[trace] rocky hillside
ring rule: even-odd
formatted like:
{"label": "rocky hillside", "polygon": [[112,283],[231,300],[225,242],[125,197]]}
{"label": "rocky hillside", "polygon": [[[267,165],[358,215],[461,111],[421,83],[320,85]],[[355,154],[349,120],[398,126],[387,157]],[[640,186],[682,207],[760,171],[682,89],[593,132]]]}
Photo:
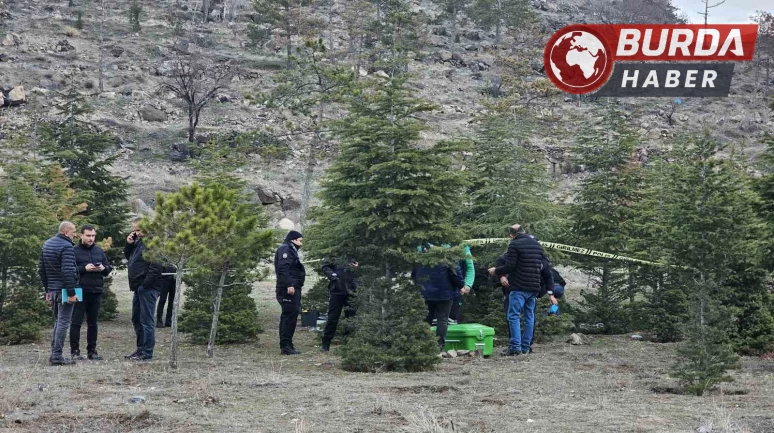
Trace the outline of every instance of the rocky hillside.
{"label": "rocky hillside", "polygon": [[[187,118],[184,105],[172,93],[160,90],[160,84],[169,77],[177,53],[199,52],[208,61],[229,61],[238,65],[241,71],[217,94],[213,103],[203,111],[196,139],[203,142],[214,134],[231,134],[273,126],[281,129],[292,115],[251,102],[250,96],[273,88],[272,76],[285,65],[282,48],[275,40],[262,47],[252,47],[247,33],[252,14],[248,2],[227,1],[236,6],[229,19],[221,20],[221,2],[213,1],[212,22],[201,24],[203,15],[190,9],[187,1],[144,1],[140,32],[133,31],[128,20],[129,0],[105,0],[104,16],[98,0],[47,1],[39,0],[6,0],[0,18],[0,85],[4,93],[4,107],[0,109],[0,144],[9,133],[34,130],[34,123],[51,118],[61,90],[72,81],[95,108],[90,121],[119,136],[117,173],[129,177],[134,197],[150,203],[156,190],[170,191],[193,178],[195,171],[185,157]],[[646,159],[650,148],[668,147],[676,134],[709,126],[723,140],[747,143],[746,151],[753,161],[761,151],[760,138],[767,131],[774,132],[774,118],[763,93],[764,83],[756,80],[750,64],[738,64],[730,98],[684,99],[669,120],[673,101],[661,98],[632,99],[619,101],[579,99],[565,95],[553,96],[537,109],[550,112],[553,121],[543,130],[535,131],[531,146],[545,156],[546,166],[566,188],[575,177],[565,149],[573,144],[573,132],[607,104],[619,104],[644,141],[638,155]],[[491,48],[495,35],[463,19],[458,29],[459,39],[454,57],[449,51],[452,39],[446,22],[437,21],[428,28],[425,53],[410,65],[419,94],[439,107],[427,116],[428,129],[423,137],[429,144],[439,139],[470,135],[472,118],[483,110],[484,89],[494,77],[495,54]],[[296,221],[308,148],[301,139],[288,140],[287,160],[251,155],[247,167],[237,171],[256,188],[257,197],[269,206],[274,224],[286,217]],[[531,3],[542,23],[542,34],[532,43],[538,49],[552,31],[570,23],[593,22],[598,18],[584,0],[564,1],[541,0]],[[325,7],[308,11],[332,22],[334,31],[322,34],[339,48],[347,45],[342,18],[349,3],[340,1],[330,16]],[[98,93],[99,39],[103,39],[104,92]],[[434,17],[438,10],[429,0],[415,0],[414,7]],[[317,178],[324,171],[327,157],[317,160]],[[377,76],[384,73],[378,70],[362,70],[359,74]],[[82,11],[82,30],[76,28],[78,10]],[[541,77],[538,66],[526,80]]]}

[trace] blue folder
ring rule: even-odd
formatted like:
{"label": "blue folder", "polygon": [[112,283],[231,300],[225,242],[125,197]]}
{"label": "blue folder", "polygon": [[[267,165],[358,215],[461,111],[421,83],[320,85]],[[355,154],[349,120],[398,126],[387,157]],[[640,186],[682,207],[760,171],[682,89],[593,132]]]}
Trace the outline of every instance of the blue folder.
{"label": "blue folder", "polygon": [[[78,302],[83,302],[83,292],[82,288],[75,288],[75,294],[77,298]],[[66,304],[68,300],[68,298],[67,289],[62,289],[62,304]]]}

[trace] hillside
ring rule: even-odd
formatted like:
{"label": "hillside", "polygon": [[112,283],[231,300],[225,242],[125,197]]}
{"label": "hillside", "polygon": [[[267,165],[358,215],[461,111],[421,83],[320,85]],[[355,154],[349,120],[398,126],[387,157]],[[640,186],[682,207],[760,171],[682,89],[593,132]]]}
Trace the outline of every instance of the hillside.
{"label": "hillside", "polygon": [[[160,84],[168,78],[177,53],[198,52],[207,62],[232,61],[241,71],[202,113],[196,141],[205,142],[211,137],[268,128],[284,133],[286,124],[295,118],[290,114],[255,102],[251,97],[274,87],[273,75],[285,66],[284,47],[275,39],[261,47],[251,46],[249,34],[252,11],[244,4],[232,22],[217,19],[202,24],[200,14],[177,2],[163,1],[144,2],[140,33],[131,31],[128,18],[128,0],[105,1],[104,25],[99,2],[50,2],[38,0],[6,0],[0,32],[0,85],[8,96],[11,90],[23,85],[26,103],[0,109],[0,139],[23,130],[32,137],[36,122],[51,119],[61,91],[72,81],[95,108],[90,120],[120,137],[115,151],[122,154],[114,172],[129,178],[132,197],[151,202],[155,191],[171,191],[197,174],[189,162],[169,161],[173,146],[186,142],[186,108],[172,93],[159,91]],[[531,107],[547,122],[533,133],[531,145],[559,181],[560,191],[566,191],[578,174],[566,149],[573,145],[574,131],[595,117],[605,104],[619,104],[642,140],[639,156],[646,159],[650,150],[669,146],[676,135],[709,127],[722,141],[746,144],[745,151],[753,162],[762,150],[760,139],[764,133],[774,131],[774,116],[767,106],[762,78],[757,81],[751,64],[738,64],[729,98],[684,99],[669,123],[667,117],[672,101],[664,98],[597,100],[555,94]],[[450,51],[452,39],[446,21],[428,24],[424,50],[409,66],[419,95],[438,106],[426,118],[428,128],[423,137],[428,145],[440,139],[470,136],[475,117],[485,109],[483,88],[498,80],[493,32],[477,28],[471,20],[463,19],[458,27],[459,41],[454,57]],[[258,190],[264,204],[275,203],[268,212],[275,223],[285,216],[297,222],[308,144],[300,135],[279,142],[289,147],[287,160],[249,155],[247,166],[237,172]],[[531,2],[538,18],[537,33],[522,32],[506,35],[504,46],[508,52],[531,49],[538,52],[552,31],[570,23],[593,22],[599,18],[585,0],[561,1],[540,0]],[[303,9],[307,15],[333,23],[319,35],[340,49],[348,45],[344,19],[352,3],[341,1],[329,15],[326,4]],[[100,29],[103,28],[104,93],[98,94]],[[315,180],[323,173],[333,148],[322,149],[316,162]],[[414,8],[433,18],[439,9],[428,0],[414,1]],[[526,82],[541,78],[538,59],[533,59],[532,75],[522,77]],[[362,70],[363,79],[378,79],[380,70]],[[78,10],[82,11],[83,30],[74,30]]]}

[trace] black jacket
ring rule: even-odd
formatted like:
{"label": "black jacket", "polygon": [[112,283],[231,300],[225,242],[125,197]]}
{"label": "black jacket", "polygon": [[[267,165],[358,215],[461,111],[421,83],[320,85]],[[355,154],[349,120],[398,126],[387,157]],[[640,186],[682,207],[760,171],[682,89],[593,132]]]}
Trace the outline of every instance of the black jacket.
{"label": "black jacket", "polygon": [[[160,285],[160,289],[162,293],[175,292],[176,288],[176,275],[162,275],[162,281]],[[177,270],[175,266],[168,265],[163,267],[163,273],[167,274],[171,274],[176,273]]]}
{"label": "black jacket", "polygon": [[293,287],[299,293],[305,281],[305,269],[299,258],[297,247],[288,241],[282,244],[277,250],[275,254],[274,265],[277,279],[276,286],[276,294],[278,298],[293,298],[292,294],[288,296],[287,287]]}
{"label": "black jacket", "polygon": [[551,272],[554,283],[562,286],[566,286],[566,282],[560,274],[555,269],[552,265],[551,268]]}
{"label": "black jacket", "polygon": [[[101,293],[103,290],[103,278],[108,275],[112,270],[107,257],[102,248],[95,244],[89,246],[79,243],[74,249],[75,256],[78,272],[80,277],[79,282],[80,287],[82,287],[84,292],[95,293]],[[86,265],[100,263],[106,268],[101,272],[90,272],[86,271]]]}
{"label": "black jacket", "polygon": [[78,274],[73,246],[73,242],[69,238],[62,234],[57,234],[45,242],[42,248],[39,265],[39,273],[43,286],[46,290],[55,292],[63,289],[67,289],[68,296],[75,296],[75,289],[78,283]]}
{"label": "black jacket", "polygon": [[130,290],[134,291],[141,287],[160,291],[163,283],[162,277],[163,265],[146,261],[143,255],[146,248],[142,239],[138,239],[132,244],[127,244],[124,248],[124,255],[128,261],[127,265]]}
{"label": "black jacket", "polygon": [[542,261],[544,254],[542,246],[534,239],[523,233],[516,236],[509,244],[506,254],[506,264],[496,268],[496,275],[508,275],[510,286],[508,291],[513,291],[540,292],[541,282],[541,273]]}
{"label": "black jacket", "polygon": [[554,281],[552,271],[553,267],[552,267],[550,262],[545,256],[542,260],[542,266],[540,274],[541,276],[541,289],[538,297],[543,297],[548,291],[553,291],[554,287]]}
{"label": "black jacket", "polygon": [[414,282],[422,287],[421,294],[426,301],[440,301],[453,300],[455,297],[455,293],[464,287],[464,282],[455,270],[445,265],[437,265],[432,267],[424,266],[416,266],[412,271],[411,276]]}
{"label": "black jacket", "polygon": [[328,290],[330,295],[339,296],[351,295],[355,293],[357,286],[357,282],[351,265],[338,265],[331,263],[326,263],[322,265],[321,270],[329,280]]}

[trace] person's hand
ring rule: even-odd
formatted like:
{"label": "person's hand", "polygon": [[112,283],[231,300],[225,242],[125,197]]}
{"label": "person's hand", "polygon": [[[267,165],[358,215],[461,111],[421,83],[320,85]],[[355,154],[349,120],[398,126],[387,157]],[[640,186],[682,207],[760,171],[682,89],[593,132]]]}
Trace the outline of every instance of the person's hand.
{"label": "person's hand", "polygon": [[500,279],[500,283],[505,287],[509,287],[510,285],[507,277],[505,276],[501,276]]}
{"label": "person's hand", "polygon": [[53,302],[53,297],[51,292],[46,292],[45,296],[45,300],[48,305],[51,306],[52,306]]}
{"label": "person's hand", "polygon": [[549,296],[549,301],[550,301],[552,305],[558,305],[558,301],[553,294]]}
{"label": "person's hand", "polygon": [[287,292],[290,296],[294,295],[295,291],[294,287],[288,287]]}
{"label": "person's hand", "polygon": [[68,296],[68,297],[67,301],[69,305],[70,304],[77,303],[78,301],[78,300],[77,296],[73,295],[74,296]]}
{"label": "person's hand", "polygon": [[86,271],[89,272],[93,272],[99,269],[91,263],[85,266]]}
{"label": "person's hand", "polygon": [[461,293],[464,295],[468,294],[470,292],[470,288],[469,286],[465,286],[461,289]]}
{"label": "person's hand", "polygon": [[496,269],[495,267],[492,267],[488,269],[489,274],[491,275],[495,275]]}
{"label": "person's hand", "polygon": [[130,244],[134,244],[135,242],[134,232],[133,232],[129,234],[127,238],[127,243]]}
{"label": "person's hand", "polygon": [[97,271],[101,272],[105,270],[105,266],[101,264],[100,264],[98,268],[97,267]]}

